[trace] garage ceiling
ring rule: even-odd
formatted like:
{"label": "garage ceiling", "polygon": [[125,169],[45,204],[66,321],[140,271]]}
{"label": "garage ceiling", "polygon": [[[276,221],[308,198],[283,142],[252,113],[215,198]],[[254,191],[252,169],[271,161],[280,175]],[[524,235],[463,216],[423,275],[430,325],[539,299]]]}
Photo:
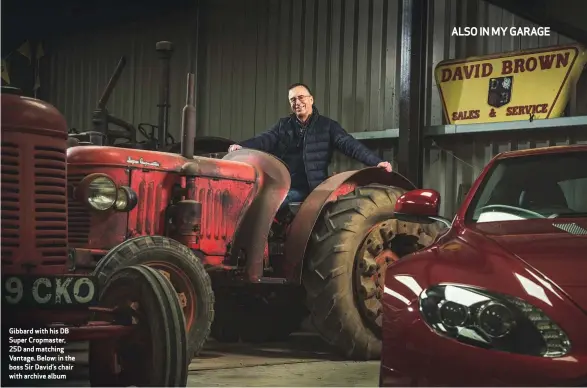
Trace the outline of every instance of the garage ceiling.
{"label": "garage ceiling", "polygon": [[161,16],[162,13],[182,7],[188,8],[196,4],[198,0],[169,0],[152,2],[141,0],[101,0],[97,2],[92,2],[77,0],[61,0],[57,2],[38,0],[3,0],[2,5],[2,45],[1,49],[3,57],[20,46],[26,40],[46,39],[52,36],[68,34],[77,31],[99,27],[103,28],[110,25],[116,26],[122,23],[129,23],[149,15]]}
{"label": "garage ceiling", "polygon": [[[17,47],[25,36],[63,32],[55,28],[61,25],[61,30],[68,30],[75,29],[78,25],[91,26],[86,17],[91,14],[94,21],[101,24],[118,22],[139,11],[143,13],[149,8],[190,4],[195,0],[167,0],[163,2],[159,2],[157,7],[147,7],[145,2],[140,0],[104,0],[92,6],[85,2],[77,0],[62,0],[59,7],[53,3],[39,0],[7,0],[2,3],[3,8],[2,23],[2,52],[11,51]],[[485,0],[486,2],[507,10],[523,18],[543,26],[551,27],[551,29],[576,41],[587,45],[587,8],[584,0]],[[63,25],[57,22],[65,17],[69,21]]]}
{"label": "garage ceiling", "polygon": [[566,36],[580,43],[587,45],[587,9],[585,0],[484,0],[487,2],[504,9],[532,22],[545,27],[550,27],[552,31]]}

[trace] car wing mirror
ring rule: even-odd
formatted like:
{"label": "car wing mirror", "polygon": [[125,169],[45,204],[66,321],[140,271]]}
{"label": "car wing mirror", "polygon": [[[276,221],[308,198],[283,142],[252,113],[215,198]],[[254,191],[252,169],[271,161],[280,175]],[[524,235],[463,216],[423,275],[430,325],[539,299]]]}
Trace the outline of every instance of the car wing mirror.
{"label": "car wing mirror", "polygon": [[430,189],[416,189],[405,193],[396,201],[395,208],[395,218],[401,221],[419,223],[427,223],[440,222],[450,228],[451,222],[443,217],[439,216],[439,212],[441,196],[437,191]]}

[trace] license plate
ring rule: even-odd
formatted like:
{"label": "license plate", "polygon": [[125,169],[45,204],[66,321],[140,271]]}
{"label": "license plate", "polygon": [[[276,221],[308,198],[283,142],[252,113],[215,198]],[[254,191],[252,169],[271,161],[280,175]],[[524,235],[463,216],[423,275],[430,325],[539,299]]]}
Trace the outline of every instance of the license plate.
{"label": "license plate", "polygon": [[98,297],[98,282],[96,278],[91,276],[73,276],[69,275],[51,276],[5,276],[3,278],[3,304],[18,306],[54,307],[88,305],[95,303]]}

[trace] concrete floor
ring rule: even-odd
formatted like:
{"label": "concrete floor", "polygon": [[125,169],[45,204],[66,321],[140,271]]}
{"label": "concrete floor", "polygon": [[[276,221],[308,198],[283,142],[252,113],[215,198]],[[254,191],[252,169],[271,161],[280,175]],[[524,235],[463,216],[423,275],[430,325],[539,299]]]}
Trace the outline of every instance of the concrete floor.
{"label": "concrete floor", "polygon": [[374,387],[378,386],[379,362],[351,362],[342,360],[335,356],[327,346],[315,335],[303,333],[291,337],[288,343],[256,345],[250,344],[236,344],[228,345],[211,342],[197,359],[192,360],[187,386],[193,387],[216,386],[286,386],[290,387],[313,386],[333,386]]}
{"label": "concrete floor", "polygon": [[[266,344],[221,344],[211,340],[198,357],[194,358],[190,364],[188,382],[188,387],[216,387],[237,386],[244,387],[261,386],[308,387],[333,386],[374,387],[378,386],[379,362],[352,362],[341,360],[332,351],[319,337],[310,333],[300,333],[291,336],[289,342]],[[89,386],[87,379],[87,344],[73,344],[67,352],[76,356],[76,379],[67,381],[66,386]]]}

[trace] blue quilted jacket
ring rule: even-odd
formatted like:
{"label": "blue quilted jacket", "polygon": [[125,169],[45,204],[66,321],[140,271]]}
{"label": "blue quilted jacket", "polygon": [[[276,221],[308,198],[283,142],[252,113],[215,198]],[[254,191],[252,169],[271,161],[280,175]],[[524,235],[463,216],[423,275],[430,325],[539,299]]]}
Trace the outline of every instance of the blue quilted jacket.
{"label": "blue quilted jacket", "polygon": [[[309,189],[313,190],[328,177],[328,168],[335,148],[344,154],[359,161],[368,166],[375,166],[383,161],[372,151],[345,131],[338,122],[319,114],[318,110],[314,106],[312,116],[308,125],[304,130],[303,149],[302,153]],[[296,132],[300,127],[299,122],[293,114],[279,120],[272,128],[252,138],[239,143],[242,147],[254,149],[269,153],[281,159],[287,154],[289,147],[295,146]]]}

